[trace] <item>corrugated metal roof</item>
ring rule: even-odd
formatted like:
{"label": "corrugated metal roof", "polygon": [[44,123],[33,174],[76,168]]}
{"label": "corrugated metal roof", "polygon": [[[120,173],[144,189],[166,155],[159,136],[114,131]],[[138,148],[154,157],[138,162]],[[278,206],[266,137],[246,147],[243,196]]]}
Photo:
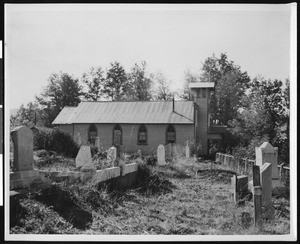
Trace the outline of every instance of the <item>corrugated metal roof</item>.
{"label": "corrugated metal roof", "polygon": [[175,112],[172,112],[173,108],[173,102],[171,101],[143,102],[114,102],[100,101],[98,102],[81,102],[77,108],[77,109],[64,108],[52,124],[81,123],[163,123],[186,124],[192,124],[194,120],[194,105],[193,101],[175,101]]}
{"label": "corrugated metal roof", "polygon": [[73,107],[65,106],[55,119],[52,123],[53,124],[70,124],[72,123],[71,120],[76,111],[77,107]]}
{"label": "corrugated metal roof", "polygon": [[189,84],[189,88],[214,88],[215,84],[214,82],[197,82],[195,83],[191,83]]}

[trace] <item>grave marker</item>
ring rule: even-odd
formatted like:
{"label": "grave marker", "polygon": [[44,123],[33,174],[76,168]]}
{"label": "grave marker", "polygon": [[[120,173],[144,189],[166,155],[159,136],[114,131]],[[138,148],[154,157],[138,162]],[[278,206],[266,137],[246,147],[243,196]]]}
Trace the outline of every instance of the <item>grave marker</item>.
{"label": "grave marker", "polygon": [[274,212],[275,211],[272,204],[272,164],[270,163],[265,163],[261,168],[261,172],[260,179],[262,187],[262,214],[264,218],[271,219],[273,218]]}
{"label": "grave marker", "polygon": [[77,167],[81,167],[85,165],[86,164],[90,163],[92,160],[90,146],[85,145],[81,145],[80,149],[77,155],[75,160],[76,166]]}
{"label": "grave marker", "polygon": [[157,151],[157,164],[160,165],[166,165],[165,156],[165,149],[163,145],[159,145]]}
{"label": "grave marker", "polygon": [[170,143],[168,143],[165,148],[165,158],[167,161],[171,161],[172,159],[172,144]]}
{"label": "grave marker", "polygon": [[39,181],[45,180],[40,176],[38,171],[33,170],[33,135],[32,130],[25,126],[20,126],[13,129],[11,133],[12,138],[13,142],[14,152],[14,158],[13,165],[16,170],[15,172],[10,173],[10,188],[14,189],[21,188],[29,187],[34,180],[41,180]]}
{"label": "grave marker", "polygon": [[107,159],[111,162],[114,163],[117,157],[117,148],[113,146],[114,147],[109,148],[107,155]]}
{"label": "grave marker", "polygon": [[283,187],[283,186],[279,181],[278,159],[278,149],[277,147],[273,147],[269,142],[264,142],[260,147],[256,147],[255,149],[256,157],[256,165],[260,166],[261,167],[267,162],[271,164],[272,166],[272,187]]}
{"label": "grave marker", "polygon": [[185,150],[186,158],[190,158],[190,148],[187,140],[187,144]]}

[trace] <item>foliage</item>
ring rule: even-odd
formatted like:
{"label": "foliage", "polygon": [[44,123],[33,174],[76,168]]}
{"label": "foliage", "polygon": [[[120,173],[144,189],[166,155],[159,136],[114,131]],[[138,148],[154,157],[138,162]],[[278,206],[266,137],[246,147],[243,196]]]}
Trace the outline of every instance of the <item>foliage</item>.
{"label": "foliage", "polygon": [[188,87],[190,83],[195,83],[200,81],[200,76],[191,72],[192,71],[188,70],[184,72],[184,75],[185,77],[182,90],[180,92],[179,97],[184,100],[189,100],[190,98],[190,91],[189,87]]}
{"label": "foliage", "polygon": [[221,53],[220,57],[218,58],[214,56],[207,58],[203,64],[202,69],[202,73],[200,76],[201,82],[215,82],[215,92],[212,93],[210,103],[211,118],[217,121],[221,124],[228,125],[228,122],[236,116],[237,110],[239,108],[241,99],[244,94],[250,80],[250,79],[246,72],[242,72],[239,66],[235,65],[233,61],[229,61],[226,53]]}
{"label": "foliage", "polygon": [[62,109],[66,106],[77,106],[80,101],[80,97],[82,94],[82,88],[79,84],[79,81],[68,74],[60,72],[60,74],[54,73],[48,78],[49,83],[40,96],[36,96],[36,99],[42,111],[41,119],[43,120],[43,125],[47,127],[51,127],[54,120]]}
{"label": "foliage", "polygon": [[201,141],[197,142],[194,140],[193,140],[189,143],[191,156],[194,156],[199,157],[203,155],[203,150],[202,146]]}
{"label": "foliage", "polygon": [[263,139],[270,142],[274,146],[279,148],[279,158],[287,164],[289,163],[289,143],[288,139],[289,131],[289,110],[287,102],[289,100],[288,96],[287,85],[285,89],[282,82],[277,80],[271,81],[259,77],[254,79],[251,84],[250,91],[247,95],[244,96],[243,102],[243,106],[239,111],[236,118],[230,122],[231,127],[230,132],[241,139],[241,145],[247,147],[251,144],[253,140],[261,140]]}
{"label": "foliage", "polygon": [[113,101],[119,101],[124,99],[124,97],[130,88],[129,84],[128,83],[128,78],[126,73],[123,67],[119,62],[115,61],[115,62],[110,64],[110,68],[107,72],[106,78],[104,82],[104,86],[103,91],[105,93],[106,97],[112,100]]}
{"label": "foliage", "polygon": [[87,85],[88,90],[85,93],[84,91],[84,96],[87,100],[92,101],[99,101],[103,96],[103,86],[105,79],[103,74],[105,73],[101,67],[91,67],[89,71],[88,72],[84,72],[81,79],[83,83]]}
{"label": "foliage", "polygon": [[20,108],[18,110],[16,114],[17,115],[11,115],[10,118],[10,130],[18,126],[24,125],[30,127],[34,126],[35,125],[40,126],[41,124],[41,119],[40,121],[41,115],[41,111],[38,106],[37,102],[34,103],[30,102],[25,106],[22,104]]}
{"label": "foliage", "polygon": [[140,101],[147,101],[151,100],[152,96],[151,87],[152,89],[153,83],[153,82],[150,76],[146,72],[146,62],[142,61],[140,65],[136,63],[135,64],[132,68],[130,74],[129,72],[129,77],[130,89],[127,96],[129,100]]}
{"label": "foliage", "polygon": [[74,157],[76,157],[79,150],[79,147],[75,142],[71,136],[67,133],[63,131],[58,129],[43,128],[39,128],[36,130],[34,130],[34,137],[33,135],[34,143],[34,150],[39,150],[43,149],[45,150],[54,151],[60,154],[61,153],[68,157],[76,158]]}
{"label": "foliage", "polygon": [[157,101],[167,101],[172,100],[173,96],[173,95],[170,89],[170,80],[168,80],[162,72],[157,72],[156,74],[152,74],[152,76],[156,86],[154,89],[154,99]]}

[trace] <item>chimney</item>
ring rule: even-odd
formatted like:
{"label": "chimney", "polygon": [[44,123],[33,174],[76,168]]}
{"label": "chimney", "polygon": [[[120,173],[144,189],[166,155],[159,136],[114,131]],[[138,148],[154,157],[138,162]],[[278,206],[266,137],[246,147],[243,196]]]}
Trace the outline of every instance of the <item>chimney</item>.
{"label": "chimney", "polygon": [[174,93],[173,96],[173,112],[175,112],[175,104]]}

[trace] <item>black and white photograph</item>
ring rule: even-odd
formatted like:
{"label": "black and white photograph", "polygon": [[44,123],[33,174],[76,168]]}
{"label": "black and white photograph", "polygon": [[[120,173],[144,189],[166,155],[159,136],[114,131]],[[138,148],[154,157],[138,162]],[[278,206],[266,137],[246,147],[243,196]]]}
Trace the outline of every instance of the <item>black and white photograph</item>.
{"label": "black and white photograph", "polygon": [[4,38],[5,88],[4,158],[5,202],[5,240],[110,241],[295,241],[297,237],[297,198],[296,77],[296,29],[297,3],[285,4],[5,4]]}

